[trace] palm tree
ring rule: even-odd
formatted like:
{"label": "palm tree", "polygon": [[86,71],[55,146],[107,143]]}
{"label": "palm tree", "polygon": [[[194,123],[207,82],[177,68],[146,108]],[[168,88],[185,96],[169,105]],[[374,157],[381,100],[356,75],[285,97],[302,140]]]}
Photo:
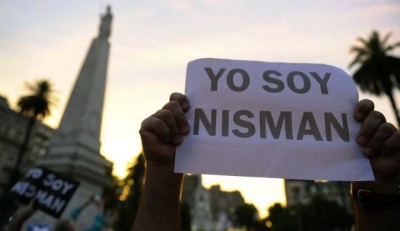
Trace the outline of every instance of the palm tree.
{"label": "palm tree", "polygon": [[19,167],[22,161],[24,155],[27,149],[31,134],[33,128],[37,119],[43,119],[50,114],[50,108],[54,103],[55,98],[53,97],[54,91],[51,83],[47,80],[41,79],[43,80],[37,80],[33,83],[26,83],[26,87],[29,93],[19,98],[18,102],[18,106],[19,112],[23,115],[30,117],[29,122],[28,122],[24,139],[19,151],[16,165],[10,179],[10,185],[13,185],[18,179],[20,174]]}
{"label": "palm tree", "polygon": [[358,38],[358,41],[362,44],[359,46],[351,46],[351,53],[356,53],[354,60],[350,63],[349,68],[353,67],[355,64],[359,64],[359,68],[354,72],[353,77],[354,80],[361,90],[380,96],[382,93],[386,94],[389,98],[392,106],[399,126],[400,126],[400,119],[398,109],[393,94],[393,88],[400,88],[400,58],[389,55],[391,51],[400,46],[400,42],[392,44],[387,44],[392,33],[388,33],[382,40],[377,31],[373,31],[368,39]]}

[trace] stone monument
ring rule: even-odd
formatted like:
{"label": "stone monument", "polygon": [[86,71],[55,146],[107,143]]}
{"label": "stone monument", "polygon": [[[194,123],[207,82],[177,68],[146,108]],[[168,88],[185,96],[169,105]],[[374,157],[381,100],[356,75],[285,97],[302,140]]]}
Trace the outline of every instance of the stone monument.
{"label": "stone monument", "polygon": [[[101,20],[98,36],[93,40],[83,64],[73,89],[59,126],[51,139],[48,153],[44,156],[38,159],[37,165],[45,167],[79,181],[80,185],[74,196],[63,213],[63,216],[68,217],[69,212],[73,209],[81,205],[92,195],[97,194],[101,194],[105,186],[111,185],[112,179],[112,163],[104,158],[100,153],[100,139],[103,107],[106,83],[107,69],[110,46],[108,39],[111,34],[111,28],[112,18],[111,9],[108,5],[106,13],[101,16]],[[95,207],[88,208],[83,211],[77,222],[78,230],[84,230],[84,228],[90,225],[95,214]],[[31,223],[54,223],[55,220],[41,213],[31,218]]]}

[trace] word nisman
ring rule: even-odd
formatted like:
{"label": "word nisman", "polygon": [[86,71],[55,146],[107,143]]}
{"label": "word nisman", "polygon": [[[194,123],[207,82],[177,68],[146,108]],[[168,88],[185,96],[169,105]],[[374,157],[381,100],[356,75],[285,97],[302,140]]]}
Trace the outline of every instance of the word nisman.
{"label": "word nisman", "polygon": [[[260,111],[256,116],[253,112],[246,110],[239,110],[233,113],[228,110],[223,110],[211,109],[206,111],[200,108],[194,108],[194,118],[193,135],[199,135],[201,124],[209,136],[217,136],[217,121],[221,125],[218,135],[225,137],[232,135],[241,138],[249,138],[256,135],[256,127],[255,123],[258,123],[259,129],[257,136],[263,139],[267,139],[269,133],[273,139],[279,139],[282,132],[285,139],[290,140],[303,140],[305,136],[311,136],[317,141],[333,141],[333,132],[335,131],[344,142],[350,142],[348,123],[346,113],[341,113],[341,118],[338,120],[333,113],[327,112],[324,113],[324,124],[317,124],[312,112],[303,112],[300,119],[300,124],[297,126],[293,124],[293,116],[291,111],[283,111],[279,112],[278,118],[274,121],[271,111]],[[238,128],[233,129],[229,128],[231,119]],[[323,137],[321,133],[321,130],[326,131]],[[320,129],[321,126],[326,129]]]}

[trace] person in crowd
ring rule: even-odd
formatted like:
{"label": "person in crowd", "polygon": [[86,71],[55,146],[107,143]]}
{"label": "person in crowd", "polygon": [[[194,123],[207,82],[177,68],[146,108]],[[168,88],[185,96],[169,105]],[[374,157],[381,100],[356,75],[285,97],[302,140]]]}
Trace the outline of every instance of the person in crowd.
{"label": "person in crowd", "polygon": [[[76,222],[79,217],[81,213],[85,208],[91,204],[95,204],[97,210],[96,214],[93,219],[92,224],[84,231],[100,231],[102,228],[104,221],[105,217],[104,214],[104,203],[101,199],[99,195],[93,195],[81,206],[71,211],[70,215],[70,219]],[[72,226],[69,222],[65,221],[64,226]],[[65,229],[63,229],[55,229],[55,231],[61,231]]]}
{"label": "person in crowd", "polygon": [[[87,231],[98,231],[102,230],[104,219],[104,202],[96,195],[92,195],[88,200],[83,203],[83,205],[76,208],[71,211],[68,218],[62,218],[56,222],[54,227],[54,231],[76,231],[77,229],[75,223],[79,217],[82,211],[86,208],[91,204],[95,204],[97,211],[90,226],[84,230]],[[28,205],[21,205],[12,218],[9,226],[7,231],[21,231],[22,227],[26,220],[30,218],[34,214],[36,210],[34,207],[34,199],[32,199]]]}
{"label": "person in crowd", "polygon": [[[143,121],[139,132],[141,136],[146,162],[145,184],[138,213],[132,231],[175,231],[180,230],[179,205],[183,174],[174,172],[174,164],[176,147],[182,143],[185,135],[189,133],[189,124],[184,114],[190,109],[190,101],[184,94],[174,93],[170,97],[170,101],[161,109]],[[400,230],[400,194],[399,190],[400,174],[400,132],[392,124],[387,123],[383,114],[374,110],[374,103],[369,100],[362,100],[355,105],[354,118],[362,124],[355,141],[361,146],[363,153],[370,161],[376,180],[372,182],[351,182],[355,212],[355,220],[356,230],[368,231],[373,230]]]}
{"label": "person in crowd", "polygon": [[34,199],[33,199],[27,204],[29,205],[21,205],[11,218],[11,220],[7,230],[10,231],[21,231],[22,229],[22,227],[25,221],[34,214],[36,210],[34,207]]}

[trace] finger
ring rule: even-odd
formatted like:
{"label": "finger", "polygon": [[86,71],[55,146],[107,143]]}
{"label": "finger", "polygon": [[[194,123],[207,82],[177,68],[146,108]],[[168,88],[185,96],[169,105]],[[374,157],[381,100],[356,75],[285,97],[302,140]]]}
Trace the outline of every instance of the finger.
{"label": "finger", "polygon": [[170,95],[170,101],[178,101],[181,106],[184,112],[186,112],[188,111],[190,107],[190,103],[189,100],[186,95],[179,93],[175,92]]}
{"label": "finger", "polygon": [[176,120],[178,125],[180,129],[181,134],[185,135],[188,134],[190,127],[189,129],[189,125],[185,115],[183,114],[186,112],[190,109],[190,104],[189,100],[186,95],[179,93],[172,93],[170,96],[170,101],[177,101],[180,105],[183,112],[183,113],[176,114]]}
{"label": "finger", "polygon": [[364,99],[360,101],[355,105],[354,116],[355,119],[360,122],[364,120],[367,116],[368,114],[374,110],[374,104],[371,100],[365,99]]}
{"label": "finger", "polygon": [[[174,96],[172,93],[171,98],[172,100],[163,107],[164,108],[172,111],[174,115],[177,124],[180,130],[181,134],[182,134],[186,135],[189,131],[189,125],[186,117],[185,114],[189,108],[189,101],[187,97],[186,96],[179,93],[173,93],[177,95]],[[184,108],[187,107],[187,109]]]}
{"label": "finger", "polygon": [[367,145],[363,149],[364,153],[368,156],[370,157],[376,154],[387,154],[386,150],[382,150],[385,143],[391,136],[396,130],[396,129],[392,124],[388,123],[384,123],[379,126],[379,127],[373,135],[373,136]]}
{"label": "finger", "polygon": [[162,135],[161,139],[166,143],[173,142],[173,141],[179,133],[179,130],[175,120],[173,112],[167,109],[162,109],[160,110],[155,114],[152,116],[159,118],[160,120],[156,122],[162,122],[162,124],[153,124],[156,126],[152,129],[158,129],[158,126],[166,126],[163,128],[167,127],[163,131],[164,132],[159,134]]}
{"label": "finger", "polygon": [[163,119],[156,115],[162,113],[161,110],[160,110],[153,115],[145,119],[142,123],[139,133],[140,133],[142,137],[146,133],[154,133],[163,143],[167,143],[171,142],[170,130],[166,124],[163,120]]}
{"label": "finger", "polygon": [[389,156],[376,156],[370,159],[372,168],[377,180],[380,181],[396,181],[399,179],[400,175],[400,155],[393,155]]}
{"label": "finger", "polygon": [[382,113],[375,111],[371,111],[373,112],[368,113],[362,124],[359,132],[357,136],[357,143],[362,146],[364,147],[369,143],[372,138],[374,134],[381,124],[386,122],[386,120]]}
{"label": "finger", "polygon": [[188,121],[187,121],[184,110],[181,106],[181,104],[177,101],[171,101],[162,108],[171,112],[173,116],[175,124],[174,123],[175,126],[173,130],[171,130],[171,135],[175,144],[179,144],[181,143],[183,139],[183,135],[185,135],[188,133],[189,129]]}
{"label": "finger", "polygon": [[400,155],[400,131],[398,130],[396,130],[396,131],[392,133],[390,137],[388,138],[384,144],[383,148],[384,154],[385,152],[388,156],[389,155],[397,153]]}

